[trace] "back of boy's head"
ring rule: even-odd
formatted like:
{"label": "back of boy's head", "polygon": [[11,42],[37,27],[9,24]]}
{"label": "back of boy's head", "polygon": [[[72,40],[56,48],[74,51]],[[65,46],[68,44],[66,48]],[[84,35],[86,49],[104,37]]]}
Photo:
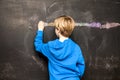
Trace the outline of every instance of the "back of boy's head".
{"label": "back of boy's head", "polygon": [[75,22],[74,22],[73,18],[72,18],[69,16],[61,16],[57,18],[56,18],[54,22],[55,24],[55,28],[59,30],[60,30],[61,35],[66,36],[64,37],[69,37],[71,34],[75,26]]}

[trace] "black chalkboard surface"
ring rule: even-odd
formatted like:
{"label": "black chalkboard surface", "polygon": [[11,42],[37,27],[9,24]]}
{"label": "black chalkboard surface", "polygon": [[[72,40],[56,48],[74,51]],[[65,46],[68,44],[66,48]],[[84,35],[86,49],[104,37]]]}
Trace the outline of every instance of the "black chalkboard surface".
{"label": "black chalkboard surface", "polygon": [[[47,59],[42,54],[35,52],[33,43],[37,28],[37,24],[39,20],[42,20],[46,22],[51,22],[57,17],[63,15],[68,15],[74,18],[76,22],[93,22],[95,21],[103,23],[103,24],[107,22],[120,22],[120,10],[119,12],[120,6],[120,1],[118,0],[0,0],[0,80],[49,80],[49,77],[47,67]],[[70,38],[80,45],[82,49],[84,57],[85,57],[86,67],[85,73],[83,77],[83,80],[120,80],[120,29],[119,27],[107,29],[102,29],[92,28],[76,26]],[[47,41],[53,40],[57,38],[54,32],[54,28],[52,27],[46,26],[44,32],[44,42],[49,42]]]}

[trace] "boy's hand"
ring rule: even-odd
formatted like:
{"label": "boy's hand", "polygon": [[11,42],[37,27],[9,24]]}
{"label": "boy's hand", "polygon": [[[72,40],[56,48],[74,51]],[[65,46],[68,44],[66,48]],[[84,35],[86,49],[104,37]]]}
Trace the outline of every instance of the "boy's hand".
{"label": "boy's hand", "polygon": [[38,26],[38,30],[39,30],[43,31],[44,29],[44,22],[43,21],[39,21]]}

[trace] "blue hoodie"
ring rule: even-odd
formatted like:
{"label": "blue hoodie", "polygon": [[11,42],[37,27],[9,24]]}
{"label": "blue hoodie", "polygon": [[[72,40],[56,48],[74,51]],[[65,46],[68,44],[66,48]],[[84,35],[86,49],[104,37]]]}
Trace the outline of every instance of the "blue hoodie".
{"label": "blue hoodie", "polygon": [[82,76],[84,72],[85,66],[84,58],[83,58],[81,50],[79,46],[74,42],[70,39],[69,38],[63,42],[61,42],[57,39],[52,41],[50,41],[47,43],[43,43],[43,31],[37,31],[37,35],[36,35],[34,44],[35,46],[36,51],[40,52],[41,53],[47,57],[48,59],[48,68],[49,72],[50,80],[80,80],[79,77],[83,77]]}

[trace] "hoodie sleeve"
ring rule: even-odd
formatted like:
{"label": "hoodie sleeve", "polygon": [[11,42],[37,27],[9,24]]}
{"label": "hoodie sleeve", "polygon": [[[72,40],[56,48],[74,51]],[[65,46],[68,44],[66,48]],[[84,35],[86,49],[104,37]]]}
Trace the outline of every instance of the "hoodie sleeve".
{"label": "hoodie sleeve", "polygon": [[84,73],[85,69],[85,64],[84,57],[83,57],[81,49],[80,48],[80,52],[79,50],[80,54],[78,60],[77,66],[78,66],[80,74],[80,77],[82,77]]}
{"label": "hoodie sleeve", "polygon": [[35,50],[41,53],[47,57],[49,57],[49,48],[47,43],[45,43],[47,44],[43,43],[43,31],[37,31],[36,36],[34,42]]}

